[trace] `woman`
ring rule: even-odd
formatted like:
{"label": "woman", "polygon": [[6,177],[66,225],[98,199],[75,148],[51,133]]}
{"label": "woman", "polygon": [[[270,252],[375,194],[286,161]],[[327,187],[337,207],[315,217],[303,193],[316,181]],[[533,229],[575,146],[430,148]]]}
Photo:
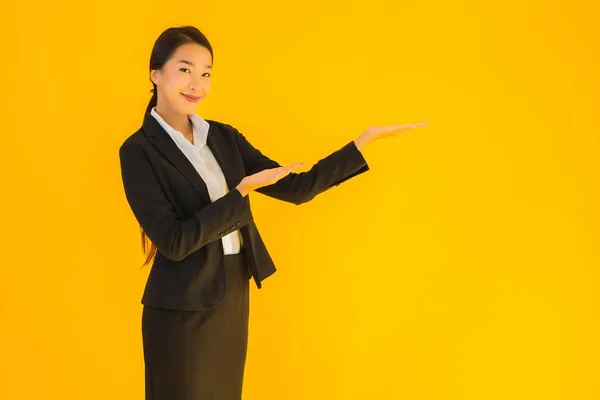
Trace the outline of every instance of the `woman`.
{"label": "woman", "polygon": [[254,191],[298,205],[309,201],[319,194],[370,169],[359,149],[375,139],[394,135],[420,124],[369,128],[357,138],[318,162],[308,172],[296,173],[291,171],[304,163],[282,166],[261,153],[234,127],[223,122],[202,119],[194,112],[200,101],[209,94],[214,51],[207,39],[196,27],[186,26],[166,29],[155,42],[150,59],[150,79],[154,88],[141,128],[127,138],[119,149],[122,179],[127,200],[140,226],[144,253],[148,238],[151,244],[144,266],[153,260],[143,296],[142,330],[147,400],[233,400],[241,398],[248,334],[249,298],[249,279],[253,278],[257,286],[276,270],[252,216],[248,193]]}

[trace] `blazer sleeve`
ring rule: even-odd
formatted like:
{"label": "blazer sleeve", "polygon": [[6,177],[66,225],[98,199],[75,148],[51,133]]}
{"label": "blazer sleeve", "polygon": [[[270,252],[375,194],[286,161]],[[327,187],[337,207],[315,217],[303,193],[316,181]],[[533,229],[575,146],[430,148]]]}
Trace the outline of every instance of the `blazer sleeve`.
{"label": "blazer sleeve", "polygon": [[[365,158],[352,140],[339,149],[317,162],[308,171],[299,173],[291,172],[286,176],[273,184],[256,189],[260,193],[284,201],[299,205],[309,201],[319,194],[353,177],[363,173],[370,169]],[[251,144],[242,133],[229,124],[224,124],[234,131],[235,137],[242,156],[247,177],[262,170],[281,166],[280,164],[265,155]]]}
{"label": "blazer sleeve", "polygon": [[247,224],[253,219],[247,195],[245,198],[238,189],[231,190],[223,196],[195,212],[191,218],[182,219],[177,216],[173,206],[167,197],[142,146],[133,142],[124,142],[119,150],[122,180],[126,197],[131,209],[137,220],[152,242],[163,255],[174,261],[179,261],[208,243],[216,240]]}

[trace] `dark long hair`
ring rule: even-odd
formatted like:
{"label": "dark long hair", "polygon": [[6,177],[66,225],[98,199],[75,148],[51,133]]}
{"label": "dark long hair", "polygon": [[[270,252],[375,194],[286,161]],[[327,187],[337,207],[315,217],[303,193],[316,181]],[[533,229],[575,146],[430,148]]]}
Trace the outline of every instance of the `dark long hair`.
{"label": "dark long hair", "polygon": [[[212,46],[204,34],[194,26],[182,26],[180,27],[174,27],[166,29],[157,39],[153,47],[150,59],[149,67],[150,71],[156,69],[161,69],[170,58],[179,46],[189,43],[196,43],[208,49],[214,61]],[[157,248],[151,241],[140,225],[142,248],[143,253],[148,255],[142,267],[148,264],[156,256]],[[151,91],[153,93],[145,112],[144,119],[151,109],[157,105],[157,86],[151,81],[153,88]],[[147,250],[147,243],[151,244],[148,252]]]}

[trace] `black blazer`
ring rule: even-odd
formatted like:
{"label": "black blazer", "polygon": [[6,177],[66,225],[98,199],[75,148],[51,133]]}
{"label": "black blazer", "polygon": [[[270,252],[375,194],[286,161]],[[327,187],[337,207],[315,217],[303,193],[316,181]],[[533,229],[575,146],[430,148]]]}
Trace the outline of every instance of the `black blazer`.
{"label": "black blazer", "polygon": [[[235,188],[243,178],[265,169],[281,166],[251,145],[244,135],[229,124],[210,120],[207,144],[221,167],[230,191],[212,203],[206,185],[191,163],[152,115],[147,113],[140,129],[128,137],[119,148],[121,172],[125,195],[133,214],[157,249],[142,298],[142,304],[163,308],[185,310],[199,310],[218,305],[224,297],[226,284],[224,269],[221,265],[224,255],[221,237],[240,229],[243,242],[243,248],[249,264],[248,278],[253,277],[257,287],[261,289],[261,281],[273,274],[276,269],[253,218],[249,195],[244,196]],[[309,171],[297,173],[292,172],[274,184],[259,188],[255,192],[298,205],[310,201],[317,195],[353,177],[369,170],[368,163],[352,141],[314,164]]]}

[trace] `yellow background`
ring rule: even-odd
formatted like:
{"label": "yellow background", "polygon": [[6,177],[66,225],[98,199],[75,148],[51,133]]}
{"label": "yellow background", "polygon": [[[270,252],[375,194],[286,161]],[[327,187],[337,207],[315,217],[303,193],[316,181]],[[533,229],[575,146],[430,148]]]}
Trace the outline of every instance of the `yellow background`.
{"label": "yellow background", "polygon": [[143,270],[138,225],[125,200],[120,177],[117,146],[140,126],[151,89],[147,68],[153,42],[167,27],[193,24],[208,36],[215,49],[212,93],[197,110],[201,116],[230,123],[246,135],[256,147],[280,163],[307,162],[303,169],[352,140],[368,126],[428,121],[430,126],[369,144],[363,150],[372,170],[298,207],[252,192],[254,216],[279,270],[258,290],[252,285],[250,340],[244,387],[244,400],[349,399],[599,399],[599,308],[600,172],[598,6],[591,1],[367,1],[357,2],[110,2],[102,4],[31,2],[4,9],[2,25],[2,215],[0,399],[143,399],[140,299],[149,268]]}

